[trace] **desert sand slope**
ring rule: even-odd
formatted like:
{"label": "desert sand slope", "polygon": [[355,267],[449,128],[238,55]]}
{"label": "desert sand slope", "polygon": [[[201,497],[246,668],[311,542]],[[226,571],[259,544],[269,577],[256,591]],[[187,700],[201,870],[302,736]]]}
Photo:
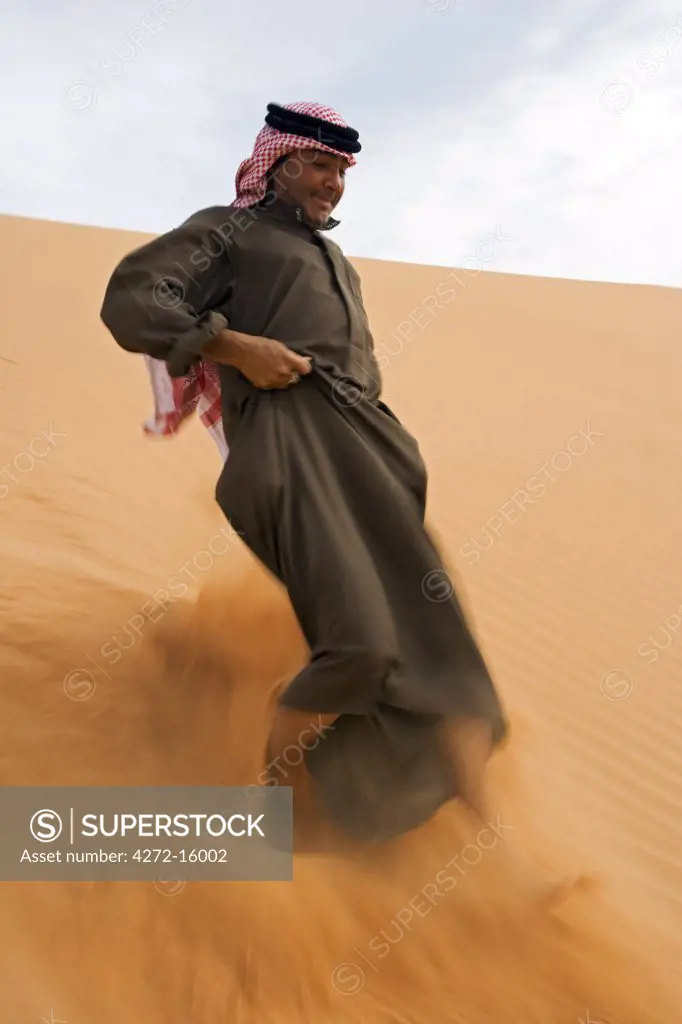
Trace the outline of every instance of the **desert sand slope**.
{"label": "desert sand slope", "polygon": [[[506,872],[503,841],[484,855],[461,850],[469,838],[458,809],[448,808],[423,830],[388,849],[348,859],[300,857],[294,883],[198,885],[160,891],[151,884],[1,885],[0,1019],[4,1022],[300,1024],[579,1024],[675,1024],[682,1019],[682,745],[682,627],[681,292],[537,279],[357,260],[386,378],[386,398],[420,439],[431,473],[430,515],[446,545],[512,720],[512,742],[493,762],[500,822],[517,829],[539,861],[594,873],[596,885],[576,892],[553,914],[520,905]],[[0,644],[0,783],[250,783],[257,772],[269,687],[306,655],[285,598],[232,537],[212,499],[220,459],[198,423],[171,442],[143,439],[139,426],[151,409],[142,361],[118,350],[97,320],[105,283],[115,262],[143,236],[2,217],[0,512],[2,640]],[[171,606],[154,626],[140,612],[161,589],[174,594]],[[432,898],[434,880],[455,857],[454,885]],[[450,303],[426,301],[446,279]],[[397,328],[412,313],[412,333]]]}

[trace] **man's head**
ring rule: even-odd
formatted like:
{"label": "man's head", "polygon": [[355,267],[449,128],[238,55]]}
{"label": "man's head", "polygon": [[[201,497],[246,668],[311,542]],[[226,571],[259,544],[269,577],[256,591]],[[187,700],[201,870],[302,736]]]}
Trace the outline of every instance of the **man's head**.
{"label": "man's head", "polygon": [[302,209],[305,219],[310,227],[317,229],[325,225],[343,195],[348,160],[340,155],[322,150],[298,148],[280,158],[273,169],[271,177],[274,190],[278,198]]}
{"label": "man's head", "polygon": [[262,201],[271,188],[279,198],[303,209],[307,223],[314,228],[333,227],[337,222],[329,216],[343,194],[345,170],[356,163],[355,155],[361,148],[357,131],[352,128],[333,109],[314,103],[303,102],[280,106],[270,102],[264,126],[258,134],[252,155],[242,162],[237,172],[235,206],[254,206]]}

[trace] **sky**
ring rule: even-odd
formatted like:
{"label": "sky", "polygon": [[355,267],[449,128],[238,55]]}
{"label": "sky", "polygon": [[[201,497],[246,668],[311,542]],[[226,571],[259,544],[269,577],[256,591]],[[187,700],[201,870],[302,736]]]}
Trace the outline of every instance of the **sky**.
{"label": "sky", "polygon": [[250,153],[269,102],[316,101],[335,108],[359,132],[363,150],[349,176],[333,236],[349,256],[587,280],[680,286],[682,209],[682,0],[350,0],[328,5],[308,0],[119,0],[113,5],[77,0],[24,0],[3,10],[0,44],[0,213],[157,233],[171,229],[197,210],[233,200],[236,166]]}

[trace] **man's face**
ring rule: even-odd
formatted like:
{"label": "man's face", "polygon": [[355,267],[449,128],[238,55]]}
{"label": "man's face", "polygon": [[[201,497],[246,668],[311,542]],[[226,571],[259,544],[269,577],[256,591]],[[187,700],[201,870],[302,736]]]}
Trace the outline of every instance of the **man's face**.
{"label": "man's face", "polygon": [[325,223],[340,200],[344,191],[346,162],[342,157],[320,150],[296,150],[289,155],[275,173],[275,186],[278,197],[303,208],[307,223],[314,228],[319,228]]}

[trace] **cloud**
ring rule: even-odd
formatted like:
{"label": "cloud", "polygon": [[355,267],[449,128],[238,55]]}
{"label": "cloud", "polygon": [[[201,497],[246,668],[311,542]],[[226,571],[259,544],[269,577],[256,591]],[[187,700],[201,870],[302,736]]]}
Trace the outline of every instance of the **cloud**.
{"label": "cloud", "polygon": [[363,153],[349,180],[335,237],[351,255],[457,266],[495,229],[514,241],[501,247],[491,269],[518,273],[678,285],[675,203],[682,153],[682,5],[664,0],[579,0],[551,8],[537,0],[498,6],[472,0],[425,4],[417,0],[346,0],[342,9],[313,7],[305,0],[288,0],[285,19],[276,0],[236,8],[215,0],[128,0],[104,7],[66,0],[49,5],[29,0],[9,13],[0,50],[0,111],[8,160],[0,167],[0,201],[5,212],[159,232],[178,223],[197,208],[231,200],[235,168],[250,149],[268,100],[315,99],[337,107],[362,133]]}
{"label": "cloud", "polygon": [[[476,249],[477,242],[497,225],[515,242],[503,247],[491,269],[519,273],[676,285],[680,283],[677,239],[670,226],[675,222],[676,184],[682,162],[682,139],[675,126],[682,122],[682,43],[669,45],[682,30],[682,7],[675,18],[670,10],[656,25],[646,16],[646,30],[642,36],[642,3],[619,8],[608,22],[542,27],[528,29],[524,58],[502,79],[495,78],[463,107],[448,101],[433,104],[406,143],[391,132],[374,147],[378,154],[366,170],[363,190],[370,196],[381,195],[381,206],[359,199],[354,214],[364,224],[360,232],[348,232],[346,247],[369,256],[373,234],[382,232],[382,257],[451,266]],[[385,158],[394,170],[393,181],[382,163]],[[387,207],[391,228],[385,228]]]}

